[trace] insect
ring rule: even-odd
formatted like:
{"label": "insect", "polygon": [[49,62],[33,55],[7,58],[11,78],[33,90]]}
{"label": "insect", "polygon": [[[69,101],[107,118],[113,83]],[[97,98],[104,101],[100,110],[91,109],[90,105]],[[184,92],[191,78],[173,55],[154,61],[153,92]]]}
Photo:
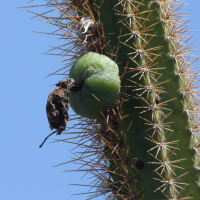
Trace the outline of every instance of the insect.
{"label": "insect", "polygon": [[60,82],[56,84],[56,88],[50,93],[47,100],[46,111],[47,116],[48,120],[50,126],[49,126],[51,130],[56,129],[55,131],[54,131],[45,138],[43,142],[39,147],[40,148],[42,147],[45,142],[52,134],[57,133],[57,135],[59,135],[65,130],[67,123],[67,122],[69,119],[68,113],[69,103],[68,95],[70,90],[70,88],[73,84],[74,80],[70,78],[64,81],[58,81]]}

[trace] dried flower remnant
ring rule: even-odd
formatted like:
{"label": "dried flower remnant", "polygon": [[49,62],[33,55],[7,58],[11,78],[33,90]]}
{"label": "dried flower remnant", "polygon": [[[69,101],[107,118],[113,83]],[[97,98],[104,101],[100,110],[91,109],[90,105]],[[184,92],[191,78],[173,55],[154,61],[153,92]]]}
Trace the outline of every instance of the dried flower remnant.
{"label": "dried flower remnant", "polygon": [[59,135],[65,130],[67,123],[67,122],[69,119],[68,113],[69,103],[69,99],[68,97],[69,91],[72,86],[74,82],[74,80],[72,79],[68,79],[64,81],[60,81],[58,82],[60,83],[56,84],[56,88],[49,94],[46,107],[46,112],[49,124],[50,124],[50,128],[51,130],[56,129],[56,130],[46,137],[42,144],[39,147],[41,148],[48,137],[57,132],[57,135]]}

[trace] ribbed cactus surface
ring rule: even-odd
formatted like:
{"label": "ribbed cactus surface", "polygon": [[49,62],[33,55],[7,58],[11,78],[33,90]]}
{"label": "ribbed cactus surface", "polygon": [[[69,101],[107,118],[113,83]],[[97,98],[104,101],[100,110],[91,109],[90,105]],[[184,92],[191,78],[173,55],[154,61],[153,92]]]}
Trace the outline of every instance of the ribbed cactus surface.
{"label": "ribbed cactus surface", "polygon": [[[65,56],[64,61],[68,61],[65,67],[53,73],[66,74],[75,62],[80,59],[92,52],[96,55],[103,54],[116,63],[119,69],[119,76],[121,84],[120,91],[112,104],[103,103],[112,97],[113,87],[109,86],[109,80],[107,84],[109,89],[104,90],[106,95],[100,100],[88,89],[87,97],[93,97],[92,101],[88,98],[82,98],[85,94],[83,89],[81,96],[73,90],[68,94],[76,97],[77,113],[82,115],[77,125],[78,135],[74,137],[78,140],[77,144],[85,149],[76,161],[87,167],[87,171],[96,177],[91,186],[98,188],[93,198],[102,194],[105,199],[148,200],[170,199],[171,200],[192,199],[196,200],[200,199],[200,182],[199,178],[200,163],[199,140],[199,117],[198,112],[199,98],[196,85],[197,71],[191,65],[197,58],[190,54],[194,48],[186,42],[191,38],[185,35],[187,31],[187,24],[183,21],[185,14],[176,12],[183,7],[182,2],[174,0],[103,0],[80,0],[68,1],[46,0],[47,12],[40,14],[35,14],[46,22],[55,25],[59,30],[51,34],[60,35],[64,42],[62,46],[54,48],[61,50],[61,55]],[[89,63],[84,72],[73,71],[73,77],[80,73],[84,83],[84,87],[99,87],[98,92],[106,86],[106,77],[113,77],[114,72],[107,64],[107,70],[96,70],[95,66],[101,62],[97,59],[84,61]],[[87,85],[84,77],[88,77],[90,73],[101,79],[105,84],[102,88],[97,82],[97,86],[91,82]],[[87,114],[85,110],[91,105],[91,114],[98,104],[105,108],[93,117],[85,118]]]}

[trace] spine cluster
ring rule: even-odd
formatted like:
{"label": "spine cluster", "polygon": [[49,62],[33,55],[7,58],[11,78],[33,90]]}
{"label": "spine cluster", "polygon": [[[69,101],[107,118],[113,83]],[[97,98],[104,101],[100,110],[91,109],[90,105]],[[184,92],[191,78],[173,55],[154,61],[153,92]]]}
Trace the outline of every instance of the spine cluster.
{"label": "spine cluster", "polygon": [[[59,32],[52,33],[66,40],[66,45],[54,48],[62,50],[60,54],[67,58],[63,61],[68,61],[65,68],[58,70],[54,74],[58,73],[64,74],[77,58],[89,52],[94,52],[107,55],[117,63],[120,71],[121,89],[118,102],[99,117],[94,119],[79,118],[79,122],[76,127],[79,134],[74,138],[78,140],[77,145],[86,148],[78,159],[83,166],[87,166],[86,171],[92,174],[95,179],[90,186],[98,188],[90,197],[91,199],[103,194],[106,199],[144,200],[169,199],[167,200],[191,199],[198,200],[200,195],[200,179],[199,175],[200,165],[199,138],[199,97],[196,85],[197,81],[198,71],[190,65],[196,61],[197,57],[190,55],[194,48],[186,43],[191,39],[185,35],[188,31],[186,22],[182,22],[184,15],[176,12],[184,6],[179,0],[137,0],[83,0],[65,1],[49,0],[46,4],[52,13],[52,17],[48,17],[44,14],[35,14],[40,17],[46,22],[52,24],[57,27]],[[61,17],[53,17],[53,12],[59,12]],[[78,162],[76,158],[71,162]],[[92,144],[87,144],[89,139]],[[65,141],[72,141],[67,139]]]}

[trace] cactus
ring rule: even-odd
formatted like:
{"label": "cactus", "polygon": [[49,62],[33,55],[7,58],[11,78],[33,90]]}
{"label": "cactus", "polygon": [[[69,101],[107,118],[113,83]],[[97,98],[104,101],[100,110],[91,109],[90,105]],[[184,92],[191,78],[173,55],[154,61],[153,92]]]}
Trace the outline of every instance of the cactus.
{"label": "cactus", "polygon": [[[75,73],[72,65],[76,62],[83,64],[82,58],[90,52],[105,55],[114,61],[119,67],[119,77],[115,79],[118,86],[120,77],[121,85],[120,92],[116,98],[116,91],[111,104],[103,102],[106,98],[110,98],[110,93],[106,92],[102,98],[94,98],[95,102],[90,114],[85,109],[85,104],[78,103],[79,107],[75,108],[73,101],[81,95],[74,98],[71,90],[70,100],[75,112],[84,117],[78,117],[79,121],[75,127],[79,130],[76,139],[81,140],[75,143],[86,149],[78,158],[83,167],[87,166],[87,172],[91,173],[95,178],[91,186],[97,188],[96,193],[90,199],[103,194],[105,199],[148,200],[168,199],[173,200],[191,199],[198,200],[200,195],[200,179],[199,174],[200,166],[198,109],[199,99],[196,83],[196,79],[198,74],[195,68],[190,67],[198,58],[189,54],[194,48],[186,42],[191,38],[185,35],[187,31],[187,24],[183,21],[184,15],[176,11],[184,6],[179,0],[78,0],[70,1],[46,0],[46,5],[49,10],[42,14],[33,13],[44,21],[57,27],[58,31],[51,33],[67,40],[64,45],[54,48],[61,50],[60,55],[65,56],[66,66],[51,74],[66,74],[71,68],[70,77],[74,77],[83,72],[79,68]],[[105,75],[112,74],[109,65]],[[105,109],[98,109],[100,103]],[[58,11],[59,16],[53,14]],[[77,162],[77,158],[71,161]],[[87,144],[88,140],[92,143]]]}

